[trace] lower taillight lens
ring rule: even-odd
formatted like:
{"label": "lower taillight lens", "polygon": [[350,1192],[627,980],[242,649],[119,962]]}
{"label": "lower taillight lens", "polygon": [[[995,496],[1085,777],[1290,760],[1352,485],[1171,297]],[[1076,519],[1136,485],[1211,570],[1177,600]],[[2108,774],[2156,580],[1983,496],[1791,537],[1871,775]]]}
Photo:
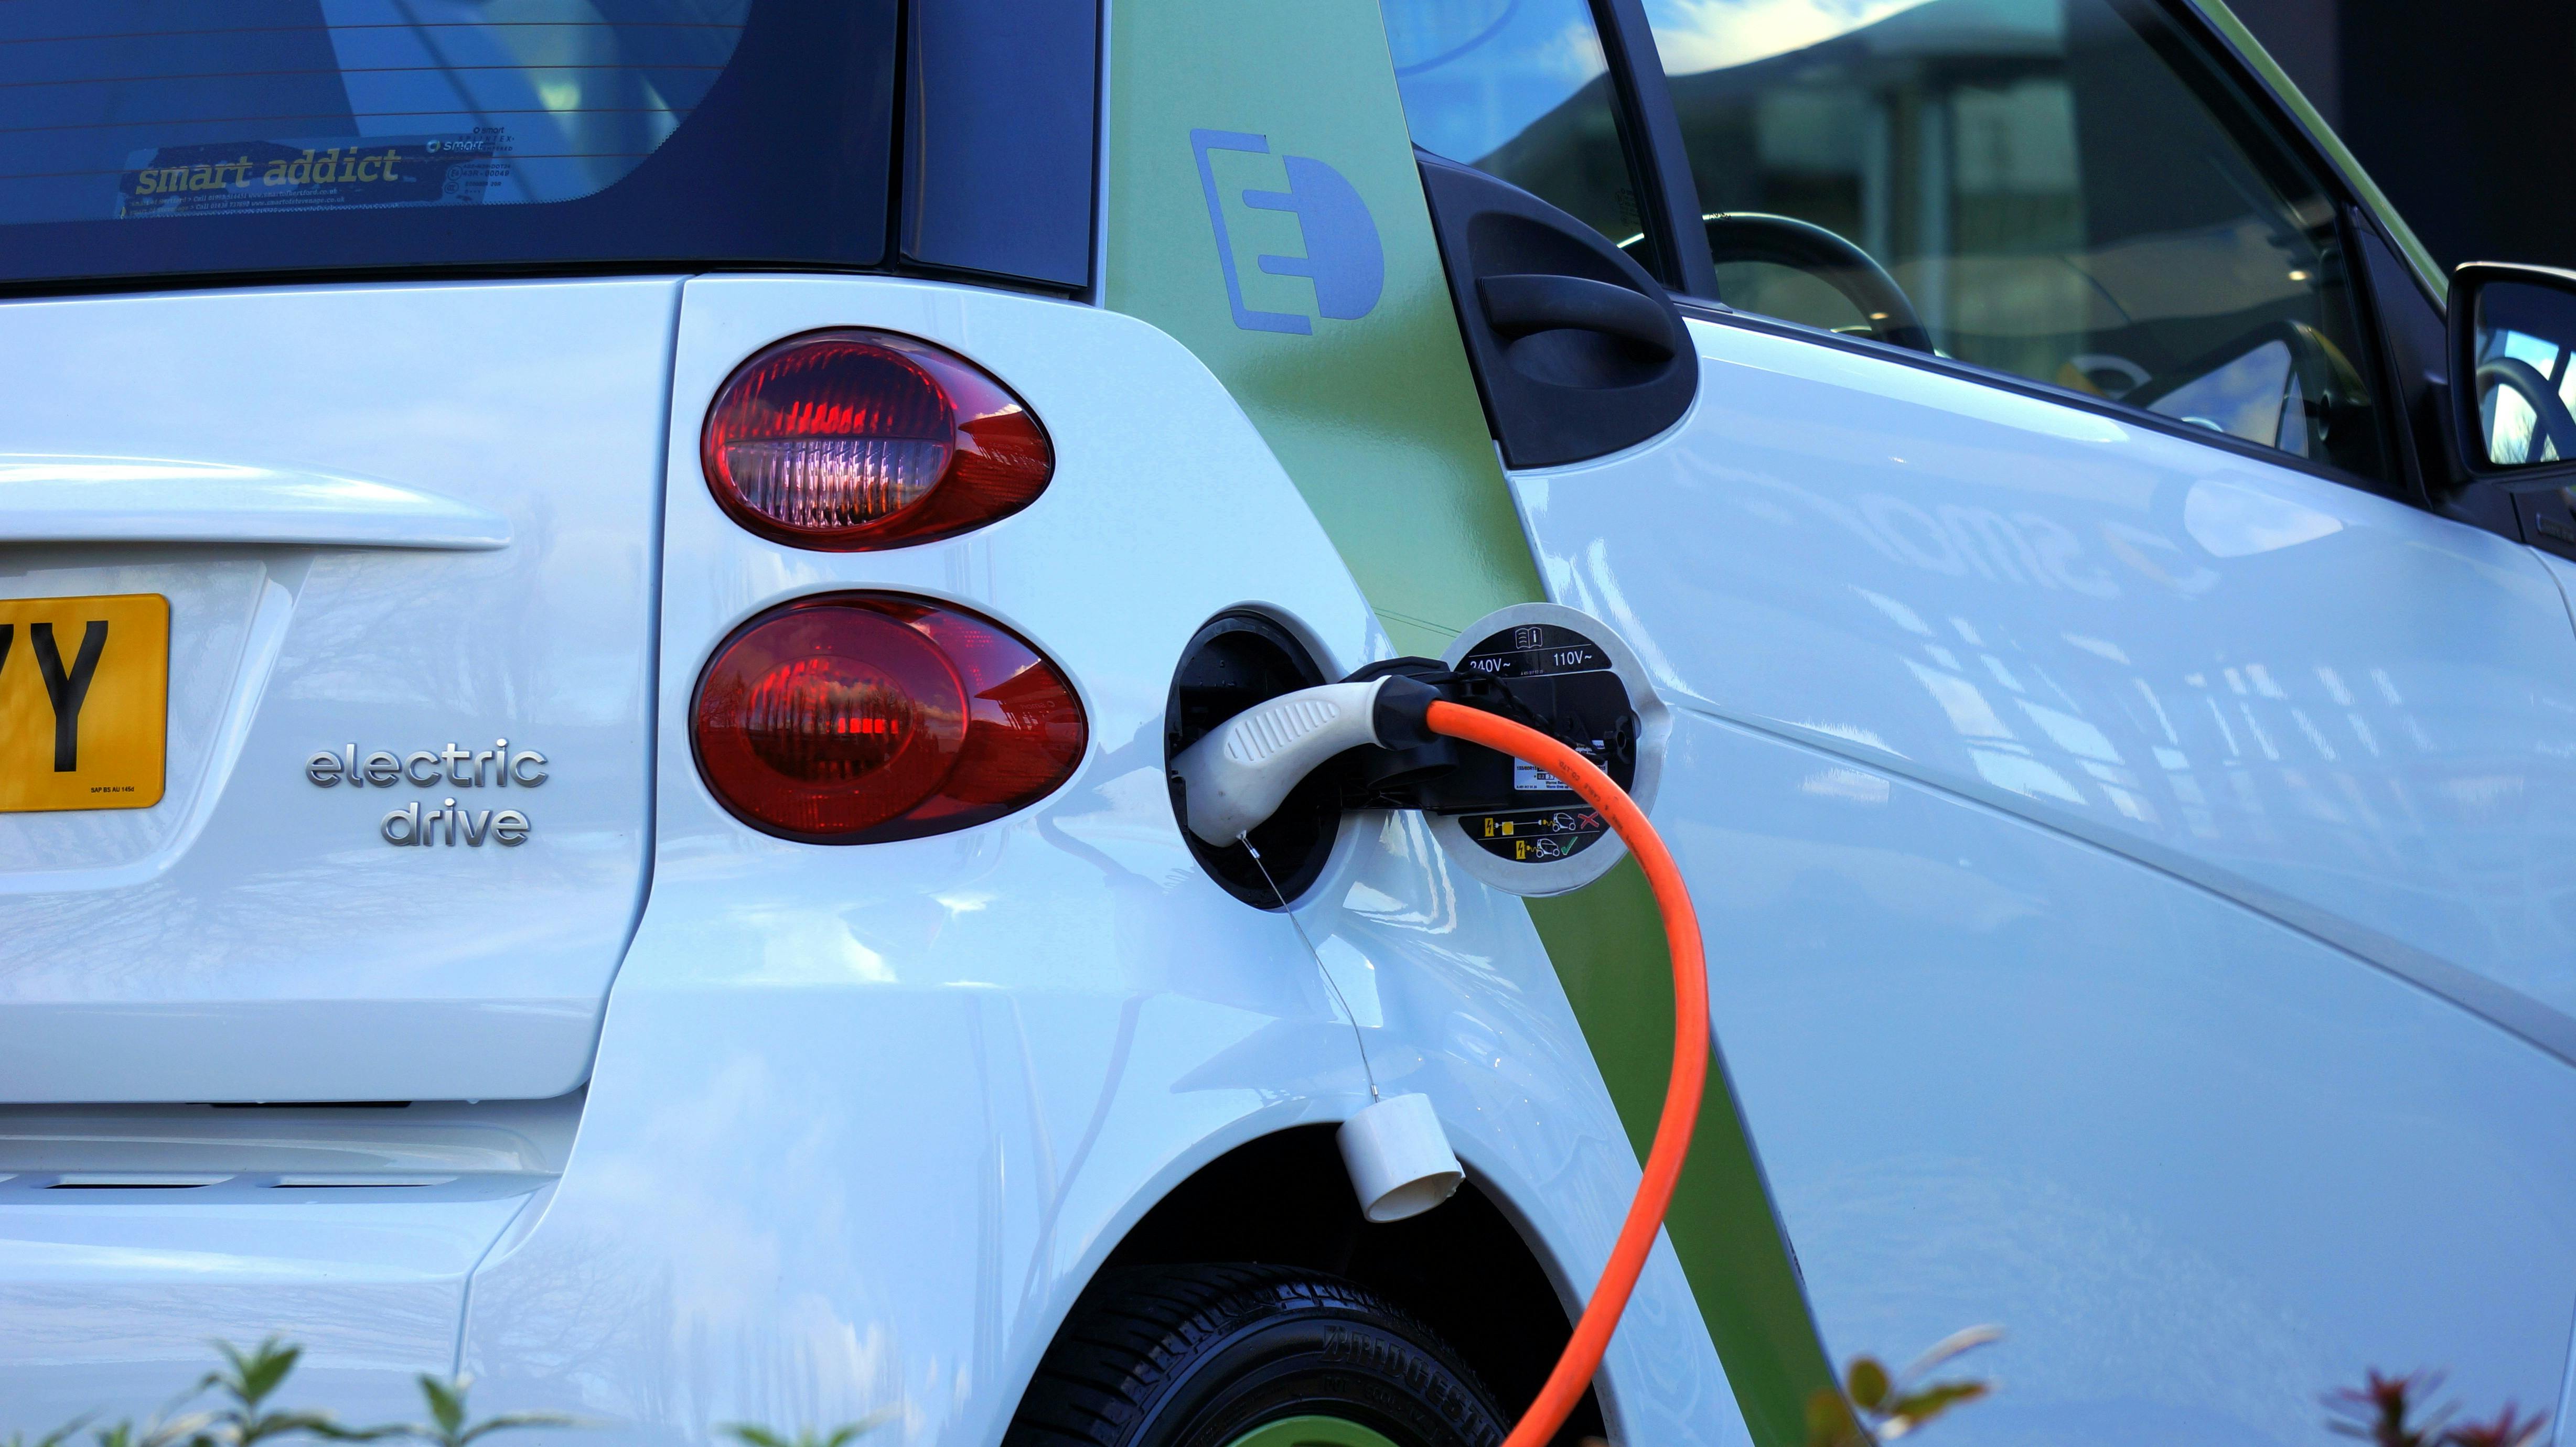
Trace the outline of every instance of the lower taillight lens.
{"label": "lower taillight lens", "polygon": [[698,686],[692,738],[702,775],[715,795],[738,818],[768,832],[811,842],[862,843],[914,837],[979,824],[1035,802],[1069,778],[1085,745],[1086,724],[1078,699],[1062,672],[1016,635],[972,613],[919,600],[872,594],[834,594],[799,600],[753,618],[718,648]]}

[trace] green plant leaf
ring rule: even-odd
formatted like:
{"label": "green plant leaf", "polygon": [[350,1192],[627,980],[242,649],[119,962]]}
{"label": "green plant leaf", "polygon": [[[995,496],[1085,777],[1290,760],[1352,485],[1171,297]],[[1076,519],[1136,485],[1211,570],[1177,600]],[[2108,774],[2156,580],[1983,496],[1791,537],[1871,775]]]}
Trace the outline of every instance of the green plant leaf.
{"label": "green plant leaf", "polygon": [[246,1353],[223,1340],[213,1342],[231,1372],[211,1374],[207,1384],[220,1387],[236,1399],[245,1417],[254,1410],[283,1383],[300,1359],[302,1347],[285,1344],[274,1335]]}
{"label": "green plant leaf", "polygon": [[1933,1369],[1968,1352],[2002,1339],[2005,1334],[2000,1327],[1983,1325],[1961,1330],[1938,1342],[1906,1367],[1896,1378],[1895,1387],[1900,1391]]}
{"label": "green plant leaf", "polygon": [[1893,1438],[1921,1426],[1939,1416],[1953,1406],[1980,1399],[1990,1393],[1990,1384],[1980,1381],[1954,1381],[1931,1385],[1898,1398],[1888,1406],[1888,1421],[1882,1425],[1881,1436]]}
{"label": "green plant leaf", "polygon": [[36,1439],[31,1444],[22,1432],[13,1432],[6,1443],[6,1447],[60,1447],[91,1421],[97,1414],[91,1413],[80,1417]]}
{"label": "green plant leaf", "polygon": [[1852,1402],[1866,1411],[1877,1411],[1885,1400],[1891,1384],[1885,1367],[1873,1357],[1861,1356],[1853,1360],[1847,1370],[1847,1390]]}
{"label": "green plant leaf", "polygon": [[298,1420],[283,1430],[302,1431],[329,1441],[344,1442],[369,1442],[389,1437],[414,1435],[416,1430],[404,1424],[393,1424],[364,1428],[354,1428],[340,1424],[326,1413],[293,1414]]}
{"label": "green plant leaf", "polygon": [[326,1412],[304,1411],[274,1413],[234,1424],[235,1430],[229,1436],[233,1447],[243,1447],[275,1437],[303,1434],[340,1442],[369,1441],[408,1431],[401,1426],[383,1426],[371,1428],[344,1427]]}
{"label": "green plant leaf", "polygon": [[130,1420],[121,1421],[112,1427],[93,1429],[92,1438],[97,1447],[169,1447],[196,1437],[202,1441],[202,1429],[216,1420],[216,1413],[200,1412],[178,1418],[152,1423],[139,1428]]}
{"label": "green plant leaf", "polygon": [[1806,1408],[1807,1447],[1848,1447],[1865,1441],[1849,1404],[1838,1389],[1820,1388],[1809,1397]]}
{"label": "green plant leaf", "polygon": [[889,1406],[825,1433],[811,1427],[802,1428],[791,1437],[757,1424],[739,1423],[722,1425],[718,1430],[751,1447],[846,1447],[857,1439],[901,1416],[901,1408]]}
{"label": "green plant leaf", "polygon": [[453,1440],[462,1428],[465,1421],[464,1382],[443,1382],[427,1374],[422,1374],[417,1379],[429,1412],[443,1440]]}
{"label": "green plant leaf", "polygon": [[463,1447],[492,1432],[528,1428],[555,1427],[579,1427],[585,1425],[581,1419],[567,1415],[547,1412],[524,1412],[495,1416],[473,1426],[456,1439],[457,1447]]}

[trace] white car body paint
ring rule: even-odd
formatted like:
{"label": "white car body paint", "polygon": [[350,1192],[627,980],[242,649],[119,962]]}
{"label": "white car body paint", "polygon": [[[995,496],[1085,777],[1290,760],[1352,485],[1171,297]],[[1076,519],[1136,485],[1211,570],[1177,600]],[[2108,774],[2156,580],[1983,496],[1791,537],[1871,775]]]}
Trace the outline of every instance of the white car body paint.
{"label": "white car body paint", "polygon": [[1714,1019],[1832,1351],[1903,1350],[1980,1321],[2011,1330],[1986,1365],[2008,1388],[1976,1409],[1985,1442],[2303,1442],[2319,1430],[2315,1394],[2377,1368],[2445,1367],[2465,1402],[2559,1403],[2576,1306],[2576,1152],[2576,643],[2565,602],[2531,549],[2324,478],[2075,407],[1772,330],[1693,321],[1704,370],[1697,406],[1674,430],[1623,455],[1514,479],[1551,597],[1609,619],[1646,663],[1676,718],[1658,814],[1710,923]]}
{"label": "white car body paint", "polygon": [[10,518],[10,538],[19,543],[260,543],[443,550],[492,550],[510,540],[509,521],[496,512],[409,488],[322,473],[135,458],[0,456],[0,506]]}
{"label": "white car body paint", "polygon": [[[1383,1086],[1430,1096],[1467,1171],[1521,1227],[1569,1303],[1589,1293],[1637,1179],[1637,1161],[1521,904],[1456,874],[1417,817],[1357,815],[1299,917],[1351,1006],[1346,1019],[1287,919],[1239,904],[1198,871],[1163,783],[1162,711],[1182,646],[1210,615],[1251,604],[1299,630],[1335,672],[1386,653],[1386,640],[1310,512],[1232,400],[1187,350],[1142,322],[1070,303],[886,279],[740,277],[519,287],[355,287],[0,307],[0,334],[69,346],[108,319],[163,366],[117,390],[83,372],[45,391],[41,452],[138,454],[351,472],[501,513],[506,548],[422,557],[491,573],[368,573],[396,555],[317,544],[220,564],[163,554],[132,586],[244,575],[180,611],[287,609],[264,659],[193,636],[185,649],[222,661],[192,699],[268,698],[203,783],[182,788],[176,712],[172,800],[218,797],[195,835],[106,820],[93,868],[158,857],[161,874],[97,888],[256,891],[274,914],[203,941],[243,994],[295,977],[279,950],[336,951],[340,993],[263,1017],[97,925],[86,938],[26,903],[0,969],[13,1045],[44,1039],[21,1005],[96,1009],[68,1086],[22,1070],[10,1091],[203,1100],[211,1062],[266,1081],[251,1054],[137,1059],[115,1027],[179,998],[264,1041],[337,1100],[402,1082],[582,1091],[350,1125],[346,1114],[67,1105],[0,1112],[0,1282],[0,1404],[35,1425],[108,1403],[147,1409],[201,1370],[206,1336],[289,1332],[308,1346],[307,1399],[359,1418],[401,1410],[416,1372],[471,1373],[476,1412],[553,1408],[599,1423],[557,1441],[710,1442],[720,1423],[831,1424],[893,1409],[887,1441],[968,1447],[997,1440],[1054,1329],[1120,1234],[1197,1166],[1282,1126],[1343,1119],[1368,1103],[1352,1018]],[[842,589],[884,589],[961,603],[1025,635],[1081,690],[1091,745],[1073,781],[1027,811],[950,835],[847,849],[787,843],[738,823],[706,793],[688,742],[691,694],[708,654],[740,622],[781,600]],[[1006,381],[1050,430],[1060,471],[1033,507],[964,538],[877,554],[805,552],[756,539],[718,511],[698,471],[698,427],[715,389],[745,357],[783,336],[827,326],[884,327],[948,346]],[[301,772],[315,740],[465,737],[495,710],[535,708],[558,672],[580,683],[590,726],[544,733],[553,775],[537,834],[513,854],[393,849],[372,838],[376,809],[418,792],[319,790]],[[416,388],[366,391],[440,420],[371,451],[281,448],[259,460],[178,445],[214,358],[250,356],[326,388],[362,344],[421,359]],[[1623,1441],[1742,1442],[1744,1428],[1678,1265],[1659,1247],[1600,1379],[1606,1412]],[[486,942],[514,967],[466,1004],[426,1006],[409,961],[350,959],[348,940],[409,908],[435,917],[447,980]],[[577,886],[633,908],[650,881],[631,945],[581,974],[534,945],[578,924]],[[562,395],[625,386],[615,367],[662,367],[639,428],[631,395],[562,416],[537,457],[500,445]],[[512,1036],[436,1036],[437,1007],[492,1021],[519,1011],[583,1035],[573,1066]],[[217,1176],[158,1196],[53,1191],[51,1173],[103,1158],[134,1172]],[[404,623],[352,663],[298,645],[303,620]],[[576,833],[565,822],[593,776],[650,817]],[[49,555],[13,592],[110,591],[129,575],[70,574]],[[467,408],[441,392],[499,356],[516,380]],[[35,852],[59,819],[0,815],[0,841]],[[376,1181],[329,1200],[294,1179],[318,1169]],[[632,613],[553,580],[566,570],[624,590]],[[331,423],[332,439],[392,432],[364,413]],[[379,914],[358,910],[342,871],[382,890]],[[395,998],[419,1030],[368,1035]],[[111,425],[106,398],[167,430]]]}
{"label": "white car body paint", "polygon": [[[169,742],[165,797],[151,809],[0,814],[0,1099],[18,1103],[543,1098],[574,1090],[586,1076],[606,987],[633,926],[646,880],[653,553],[676,279],[308,288],[12,302],[0,308],[0,347],[48,365],[16,369],[0,409],[11,452],[89,461],[89,474],[24,458],[0,487],[35,492],[31,537],[88,537],[13,548],[0,597],[162,592],[171,602]],[[541,787],[422,785],[317,788],[304,772],[314,752],[492,751],[499,738],[547,756]],[[471,808],[523,810],[539,847],[389,848],[378,835],[386,810],[455,797]],[[79,524],[75,487],[106,490],[92,517],[144,492],[165,500],[123,531]],[[197,464],[193,506],[178,507],[171,483],[106,457]],[[299,496],[319,515],[297,539],[274,517]]]}

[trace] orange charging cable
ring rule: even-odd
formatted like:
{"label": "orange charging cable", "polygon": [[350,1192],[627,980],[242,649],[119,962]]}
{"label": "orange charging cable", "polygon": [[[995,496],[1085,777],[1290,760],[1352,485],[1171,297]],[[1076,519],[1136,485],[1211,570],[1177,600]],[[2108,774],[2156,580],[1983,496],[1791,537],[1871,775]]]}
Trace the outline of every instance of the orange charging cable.
{"label": "orange charging cable", "polygon": [[1489,713],[1443,701],[1428,705],[1426,722],[1431,731],[1517,757],[1557,777],[1602,813],[1642,866],[1660,910],[1672,959],[1675,1002],[1675,1038],[1669,1087],[1641,1181],[1599,1279],[1561,1357],[1536,1398],[1503,1443],[1503,1447],[1541,1447],[1551,1440],[1586,1391],[1630,1297],[1677,1187],[1702,1097],[1708,1064],[1710,1031],[1704,956],[1699,925],[1677,866],[1643,812],[1608,776],[1570,747],[1544,733]]}

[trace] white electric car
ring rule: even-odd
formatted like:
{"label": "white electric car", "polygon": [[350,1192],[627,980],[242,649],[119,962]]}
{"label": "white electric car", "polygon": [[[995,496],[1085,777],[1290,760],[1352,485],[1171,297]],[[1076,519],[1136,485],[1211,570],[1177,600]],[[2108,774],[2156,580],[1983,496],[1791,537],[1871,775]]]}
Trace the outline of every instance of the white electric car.
{"label": "white electric car", "polygon": [[[1345,755],[1229,848],[1184,833],[1169,762],[1234,714],[1296,688],[1411,668],[1500,680],[1651,803],[1706,921],[1720,1076],[1658,1255],[1567,1438],[1796,1447],[1831,1362],[1997,1322],[1997,1398],[1938,1430],[1988,1444],[2313,1442],[2320,1395],[2369,1369],[2446,1368],[2463,1398],[2564,1412],[2576,1302],[2576,450],[2576,277],[2494,266],[2445,277],[2242,28],[2212,0],[7,0],[0,12],[0,1426],[149,1412],[202,1371],[208,1338],[302,1342],[296,1397],[358,1422],[404,1414],[418,1373],[471,1375],[475,1409],[574,1413],[557,1441],[709,1442],[726,1423],[873,1424],[878,1447],[1485,1447],[1531,1398],[1604,1261],[1661,1096],[1670,1026],[1661,942],[1640,878],[1547,774]],[[1447,1203],[1393,1224],[1364,1220],[1333,1131],[1381,1092],[1429,1098],[1467,1179]]]}

